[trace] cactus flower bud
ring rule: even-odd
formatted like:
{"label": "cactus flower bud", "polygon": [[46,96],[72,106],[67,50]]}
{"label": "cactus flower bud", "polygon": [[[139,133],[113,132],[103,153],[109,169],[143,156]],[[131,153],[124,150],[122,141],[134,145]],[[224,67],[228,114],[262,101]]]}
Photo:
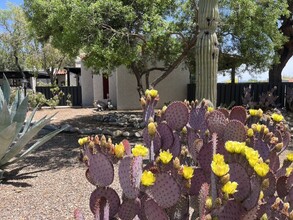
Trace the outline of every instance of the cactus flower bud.
{"label": "cactus flower bud", "polygon": [[269,186],[270,185],[269,180],[268,178],[267,178],[263,180],[262,185],[262,189],[267,189]]}
{"label": "cactus flower bud", "polygon": [[290,204],[287,202],[283,204],[283,212],[286,212],[284,213],[288,212],[289,208],[290,208]]}
{"label": "cactus flower bud", "polygon": [[150,122],[148,125],[148,132],[151,137],[154,137],[156,133],[156,124],[154,122]]}
{"label": "cactus flower bud", "polygon": [[217,197],[215,201],[215,203],[216,207],[220,207],[222,205],[222,201],[221,198]]}
{"label": "cactus flower bud", "polygon": [[264,196],[264,195],[263,191],[260,191],[259,200],[262,200]]}
{"label": "cactus flower bud", "polygon": [[165,104],[162,108],[162,113],[166,113],[165,112],[167,108],[167,106]]}
{"label": "cactus flower bud", "polygon": [[146,100],[142,97],[141,96],[140,101],[141,107],[144,107],[146,104]]}
{"label": "cactus flower bud", "polygon": [[275,145],[275,149],[278,151],[281,151],[283,147],[283,143],[279,143]]}
{"label": "cactus flower bud", "polygon": [[228,172],[227,174],[221,177],[220,180],[223,185],[225,185],[230,179],[230,175]]}
{"label": "cactus flower bud", "polygon": [[173,161],[173,165],[175,169],[179,169],[181,166],[180,165],[180,161],[178,157],[176,157]]}
{"label": "cactus flower bud", "polygon": [[292,210],[289,214],[289,220],[293,220],[293,212]]}
{"label": "cactus flower bud", "polygon": [[248,137],[252,137],[254,134],[253,129],[249,128],[247,131],[247,135]]}
{"label": "cactus flower bud", "polygon": [[182,134],[187,134],[187,129],[185,125],[182,129]]}
{"label": "cactus flower bud", "polygon": [[213,204],[212,199],[210,196],[206,199],[205,206],[207,209],[211,209]]}
{"label": "cactus flower bud", "polygon": [[266,213],[265,213],[261,216],[260,220],[268,220],[268,217]]}

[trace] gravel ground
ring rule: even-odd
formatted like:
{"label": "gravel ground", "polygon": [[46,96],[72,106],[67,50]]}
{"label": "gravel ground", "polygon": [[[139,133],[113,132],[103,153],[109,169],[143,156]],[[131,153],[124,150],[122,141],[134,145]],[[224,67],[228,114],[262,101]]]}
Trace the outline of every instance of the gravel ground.
{"label": "gravel ground", "polygon": [[[0,185],[0,220],[60,220],[73,219],[73,212],[78,207],[84,214],[86,219],[93,219],[92,215],[89,208],[89,197],[94,188],[85,178],[85,166],[78,161],[79,149],[77,141],[80,136],[76,134],[61,133],[45,144],[34,153],[28,156],[23,160],[18,163],[8,167],[8,171],[11,171],[11,178]],[[65,108],[56,110],[46,109],[38,110],[34,119],[38,119],[46,115],[51,115],[58,111],[58,113],[53,120],[53,124],[67,123],[80,128],[94,128],[97,126],[95,120],[92,120],[93,116],[99,114],[91,108]],[[117,189],[118,182],[114,182],[112,187]],[[117,179],[117,172],[115,179]]]}
{"label": "gravel ground", "polygon": [[[85,170],[85,166],[77,160],[79,153],[77,141],[79,137],[75,134],[67,134],[63,133],[58,135],[44,145],[34,153],[27,157],[16,165],[12,165],[8,168],[12,173],[13,178],[0,185],[0,220],[39,220],[43,219],[54,220],[73,219],[73,213],[76,208],[81,209],[85,215],[86,219],[92,219],[92,215],[89,209],[89,197],[94,188],[84,177]],[[67,122],[71,124],[80,125],[82,122],[86,127],[91,120],[91,117],[96,113],[90,108],[77,109],[69,108],[64,109],[42,109],[36,113],[35,119],[39,119],[45,115],[51,115],[58,111],[58,113],[54,118],[53,123]],[[23,169],[13,170],[23,166]],[[15,175],[19,170],[19,174]]]}

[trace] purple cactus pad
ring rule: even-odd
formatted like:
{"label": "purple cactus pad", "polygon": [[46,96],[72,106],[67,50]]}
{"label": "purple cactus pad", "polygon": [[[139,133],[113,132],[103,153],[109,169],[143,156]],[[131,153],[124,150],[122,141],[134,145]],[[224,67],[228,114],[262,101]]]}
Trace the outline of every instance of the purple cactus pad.
{"label": "purple cactus pad", "polygon": [[158,205],[154,200],[150,199],[144,202],[144,208],[145,214],[148,220],[156,220],[154,219],[163,220],[167,220],[169,219],[166,213],[163,208]]}
{"label": "purple cactus pad", "polygon": [[200,106],[202,107],[193,108],[190,112],[189,124],[194,130],[199,131],[205,132],[207,129],[207,125],[205,119],[205,115],[207,111],[205,106]]}
{"label": "purple cactus pad", "polygon": [[137,198],[135,199],[125,199],[121,205],[118,212],[118,215],[121,220],[127,220],[132,219],[139,213],[141,204],[139,199]]}
{"label": "purple cactus pad", "polygon": [[103,154],[98,152],[90,158],[89,165],[89,174],[90,178],[94,184],[94,185],[102,187],[107,186],[108,186],[113,182],[114,176],[114,168],[112,162]]}
{"label": "purple cactus pad", "polygon": [[167,208],[172,206],[176,204],[180,197],[180,188],[178,184],[172,176],[166,173],[160,173],[156,175],[156,179],[155,184],[147,189],[147,191],[151,198],[153,198],[159,206],[163,208]]}
{"label": "purple cactus pad", "polygon": [[93,214],[95,215],[96,213],[96,209],[100,200],[104,198],[109,204],[110,210],[109,216],[112,217],[117,213],[120,205],[120,200],[118,195],[112,188],[108,187],[107,188],[103,187],[98,187],[98,188],[94,190],[91,194],[90,199],[90,208]]}
{"label": "purple cactus pad", "polygon": [[213,146],[211,140],[210,142],[203,145],[199,153],[198,157],[198,161],[200,165],[200,166],[204,171],[207,174],[205,175],[209,175],[211,171],[211,165],[213,154]]}
{"label": "purple cactus pad", "polygon": [[244,126],[240,121],[236,120],[231,120],[226,126],[224,132],[224,141],[232,141],[245,142],[246,138],[246,130]]}
{"label": "purple cactus pad", "polygon": [[246,109],[242,106],[234,106],[231,111],[229,116],[230,120],[237,120],[241,122],[243,124],[245,124],[247,116]]}
{"label": "purple cactus pad", "polygon": [[286,186],[287,181],[288,177],[284,176],[282,176],[278,178],[277,181],[276,185],[277,189],[278,196],[282,199],[288,194],[288,188]]}
{"label": "purple cactus pad", "polygon": [[188,123],[189,117],[189,112],[188,108],[184,102],[172,102],[167,108],[164,115],[166,120],[168,124],[173,130],[177,130],[179,131]]}
{"label": "purple cactus pad", "polygon": [[246,198],[247,198],[251,190],[250,182],[250,178],[246,171],[240,164],[236,163],[231,163],[229,164],[230,170],[229,172],[230,176],[230,181],[232,182],[234,181],[238,183],[237,191],[234,195],[234,198],[238,201],[242,201]]}
{"label": "purple cactus pad", "polygon": [[[161,139],[160,135],[157,130],[156,133],[153,139],[154,149],[154,153],[157,154],[158,154],[161,148]],[[152,140],[149,134],[148,135],[148,130],[146,127],[143,131],[143,139],[145,146],[149,148],[149,150],[151,146],[151,142]]]}
{"label": "purple cactus pad", "polygon": [[257,176],[252,176],[251,181],[251,189],[249,197],[245,199],[242,203],[243,207],[248,211],[254,208],[258,202],[261,189],[261,179]]}
{"label": "purple cactus pad", "polygon": [[[138,169],[139,163],[139,161],[137,161],[137,163],[134,167],[138,167],[134,169],[133,168],[134,160],[133,159],[131,156],[127,156],[120,161],[119,168],[119,179],[122,190],[126,197],[130,199],[134,199],[138,196],[139,192],[139,190],[138,186],[136,186],[138,178],[139,178],[139,173],[141,176],[141,170]],[[135,175],[135,179],[133,178]],[[142,164],[142,159],[141,162]]]}
{"label": "purple cactus pad", "polygon": [[210,182],[210,178],[206,178],[204,170],[201,168],[197,168],[194,170],[194,174],[191,180],[191,186],[189,192],[189,193],[192,197],[193,195],[198,196],[202,185],[205,183],[209,183]]}
{"label": "purple cactus pad", "polygon": [[227,122],[225,115],[221,112],[217,110],[215,110],[207,114],[206,119],[207,125],[209,130],[211,134],[213,133],[217,133],[218,135],[218,137],[222,137],[224,133]]}
{"label": "purple cactus pad", "polygon": [[157,130],[160,135],[161,139],[161,145],[163,150],[167,150],[168,149],[172,146],[174,139],[173,132],[171,128],[169,127],[167,123],[161,123],[157,126]]}

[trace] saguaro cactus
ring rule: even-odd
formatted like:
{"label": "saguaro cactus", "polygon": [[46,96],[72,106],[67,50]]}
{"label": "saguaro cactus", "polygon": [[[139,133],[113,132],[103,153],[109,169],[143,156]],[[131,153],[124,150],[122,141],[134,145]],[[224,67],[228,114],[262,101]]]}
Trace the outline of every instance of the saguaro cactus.
{"label": "saguaro cactus", "polygon": [[216,29],[218,22],[219,18],[218,5],[218,0],[199,0],[198,23],[200,33],[199,31],[196,47],[196,52],[196,97],[199,101],[204,98],[212,101],[214,105],[216,105],[217,87],[218,57],[219,53],[218,42],[216,33]]}

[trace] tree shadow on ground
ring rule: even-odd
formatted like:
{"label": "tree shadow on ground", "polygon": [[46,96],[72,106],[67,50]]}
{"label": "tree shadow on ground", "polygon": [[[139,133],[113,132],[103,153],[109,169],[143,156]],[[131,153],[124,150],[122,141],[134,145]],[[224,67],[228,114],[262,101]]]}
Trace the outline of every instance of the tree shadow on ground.
{"label": "tree shadow on ground", "polygon": [[[61,169],[65,167],[73,167],[84,166],[79,160],[80,153],[78,141],[79,138],[86,136],[78,133],[72,133],[62,132],[57,135],[47,142],[34,152],[18,162],[17,166],[24,166],[29,165],[35,168],[43,168],[52,170],[56,170]],[[69,124],[73,127],[77,127],[80,129],[87,128],[95,130],[98,127],[104,129],[121,129],[121,127],[116,127],[103,122],[98,122],[95,118],[95,114],[90,116],[78,116],[73,119],[64,120],[60,123],[54,123],[59,127],[65,124]],[[123,139],[127,139],[122,137],[112,139],[113,143],[119,143]],[[131,137],[128,140],[136,142],[138,139]],[[128,128],[124,130],[131,130],[131,128]],[[100,113],[105,115],[105,112]],[[40,136],[33,139],[39,138]],[[106,136],[107,138],[111,136]]]}
{"label": "tree shadow on ground", "polygon": [[46,171],[49,169],[44,169],[27,172],[21,173],[20,172],[27,167],[29,166],[27,164],[26,166],[22,166],[11,170],[4,173],[4,177],[2,180],[1,184],[7,185],[11,185],[17,187],[32,187],[32,185],[22,181],[25,180],[37,177],[37,175],[31,175],[41,172]]}

